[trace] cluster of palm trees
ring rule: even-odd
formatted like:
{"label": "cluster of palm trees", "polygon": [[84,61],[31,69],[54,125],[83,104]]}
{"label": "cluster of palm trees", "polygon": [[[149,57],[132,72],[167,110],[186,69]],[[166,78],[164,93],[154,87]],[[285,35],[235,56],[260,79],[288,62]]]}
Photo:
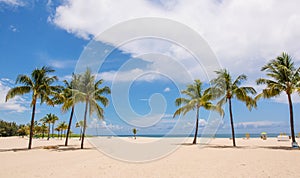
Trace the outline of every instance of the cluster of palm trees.
{"label": "cluster of palm trees", "polygon": [[[226,69],[216,71],[217,77],[211,81],[211,88],[204,89],[201,81],[197,80],[192,84],[188,85],[186,89],[182,91],[186,98],[182,97],[176,99],[175,104],[181,107],[175,111],[173,117],[183,114],[183,115],[192,110],[196,110],[196,126],[193,144],[197,144],[198,127],[200,108],[217,111],[224,118],[224,111],[221,107],[228,102],[229,113],[232,133],[233,146],[236,146],[232,108],[232,99],[243,101],[249,110],[257,107],[257,101],[261,98],[269,98],[277,96],[284,92],[286,93],[288,99],[290,114],[290,122],[292,142],[293,146],[298,146],[295,139],[292,98],[291,96],[294,91],[300,93],[300,68],[296,68],[290,56],[286,53],[281,53],[283,54],[272,60],[262,67],[261,71],[265,71],[268,78],[261,78],[256,81],[258,85],[265,85],[265,87],[259,95],[253,87],[241,86],[242,82],[247,81],[247,76],[243,74],[234,79]],[[91,115],[95,112],[99,119],[104,119],[104,109],[97,103],[100,102],[104,107],[108,106],[109,100],[103,95],[110,94],[110,88],[106,86],[101,88],[104,80],[96,80],[94,76],[88,68],[83,74],[73,74],[71,82],[63,81],[65,86],[54,85],[58,80],[58,77],[49,75],[55,71],[52,68],[44,66],[44,67],[35,69],[30,76],[24,75],[19,75],[16,80],[16,84],[21,84],[9,90],[6,97],[6,101],[16,96],[31,93],[32,97],[31,105],[32,109],[32,114],[30,126],[29,142],[28,149],[31,149],[33,133],[34,129],[36,105],[39,99],[41,105],[44,103],[51,106],[60,105],[63,112],[71,110],[70,115],[69,123],[62,122],[57,128],[54,128],[54,123],[58,118],[54,115],[48,114],[42,119],[43,125],[43,129],[47,128],[48,140],[50,137],[50,126],[52,123],[52,134],[56,130],[62,136],[63,132],[67,131],[65,145],[68,146],[68,139],[70,135],[70,130],[76,103],[85,103],[84,117],[82,122],[76,124],[76,127],[81,127],[81,148],[83,148],[85,133],[87,126],[87,114]],[[219,101],[215,104],[212,102],[219,99]],[[132,131],[136,134],[136,130]]]}
{"label": "cluster of palm trees", "polygon": [[[174,117],[181,114],[185,115],[188,112],[192,110],[196,110],[196,124],[193,144],[196,144],[198,130],[199,110],[201,107],[207,110],[214,110],[219,112],[221,116],[225,116],[222,107],[224,104],[228,103],[229,112],[232,134],[233,146],[236,146],[232,108],[232,99],[236,99],[245,103],[249,110],[257,106],[257,101],[261,98],[271,98],[280,95],[283,91],[287,96],[289,105],[290,117],[290,123],[292,143],[292,147],[299,147],[295,139],[294,122],[293,114],[292,93],[297,92],[300,94],[300,67],[296,68],[292,60],[291,56],[286,53],[281,53],[283,54],[270,61],[262,67],[261,71],[265,71],[268,78],[261,78],[257,79],[257,85],[265,85],[265,89],[263,89],[261,93],[257,94],[256,90],[253,87],[241,86],[242,82],[247,80],[247,75],[239,75],[234,81],[230,73],[225,69],[223,69],[216,71],[217,77],[211,81],[211,87],[204,90],[201,81],[197,80],[192,84],[187,86],[181,93],[187,96],[186,98],[176,98],[175,104],[181,107],[176,110],[173,116]],[[216,100],[220,100],[214,105],[212,101]]]}
{"label": "cluster of palm trees", "polygon": [[[64,80],[65,86],[55,85],[58,80],[56,76],[49,75],[56,71],[50,67],[44,66],[41,68],[37,68],[32,72],[30,76],[26,75],[19,75],[16,80],[16,84],[20,84],[19,85],[9,90],[6,96],[6,101],[18,95],[22,95],[30,93],[32,97],[31,103],[32,111],[30,126],[29,140],[28,149],[31,149],[32,143],[32,139],[34,132],[35,115],[36,105],[39,99],[40,104],[46,103],[48,105],[52,106],[57,105],[61,105],[62,111],[65,112],[71,109],[69,123],[66,129],[66,123],[55,129],[61,132],[62,136],[62,131],[67,130],[65,146],[68,146],[68,138],[70,134],[70,130],[75,107],[76,103],[85,103],[85,110],[83,122],[81,142],[81,148],[83,149],[86,125],[87,125],[87,112],[90,116],[95,112],[99,119],[104,119],[104,109],[97,103],[100,102],[104,107],[108,106],[109,100],[103,95],[110,94],[110,88],[106,86],[101,88],[99,87],[103,84],[103,80],[96,80],[95,76],[91,72],[89,68],[82,74],[73,74],[71,82],[65,81]],[[43,119],[45,124],[48,123],[48,140],[50,137],[50,124],[56,121],[49,121],[55,116],[51,115],[48,115]],[[54,123],[52,126],[52,134],[54,127]]]}
{"label": "cluster of palm trees", "polygon": [[47,140],[51,139],[50,138],[50,127],[52,123],[52,138],[54,134],[54,127],[55,123],[59,118],[54,114],[50,114],[52,113],[48,114],[44,117],[41,119],[39,120],[44,124],[48,124],[48,128],[47,126],[48,131],[48,135]]}

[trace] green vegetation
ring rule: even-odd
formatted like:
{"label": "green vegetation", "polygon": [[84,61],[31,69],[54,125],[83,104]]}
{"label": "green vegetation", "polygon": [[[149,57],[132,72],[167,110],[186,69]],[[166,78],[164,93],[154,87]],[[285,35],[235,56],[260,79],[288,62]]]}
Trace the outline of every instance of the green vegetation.
{"label": "green vegetation", "polygon": [[18,126],[15,122],[8,122],[1,120],[0,121],[0,136],[3,137],[11,136],[15,136],[19,135],[18,131],[21,127],[22,126]]}
{"label": "green vegetation", "polygon": [[134,135],[135,140],[136,139],[137,129],[135,128],[133,128],[132,131]]}

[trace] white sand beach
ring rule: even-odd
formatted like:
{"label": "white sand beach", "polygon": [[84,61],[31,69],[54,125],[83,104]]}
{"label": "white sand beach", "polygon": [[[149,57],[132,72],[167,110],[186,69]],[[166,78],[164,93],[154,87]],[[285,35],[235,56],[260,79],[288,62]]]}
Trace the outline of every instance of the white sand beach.
{"label": "white sand beach", "polygon": [[[33,139],[33,150],[26,150],[28,138],[11,137],[6,138],[0,138],[0,177],[6,178],[21,177],[132,177],[217,177],[300,177],[300,150],[290,150],[290,142],[279,142],[274,138],[269,138],[265,141],[257,138],[245,139],[237,139],[237,148],[231,147],[231,140],[223,138],[213,139],[211,143],[202,147],[195,145],[188,144],[179,145],[178,149],[166,157],[157,160],[144,163],[131,163],[114,159],[102,153],[86,141],[86,149],[81,151],[79,139],[71,139],[70,146],[66,147],[62,146],[65,140],[50,139],[48,142],[46,139]],[[139,138],[133,142],[145,142],[158,138]],[[107,138],[102,140],[108,145],[114,138]],[[55,146],[50,149],[45,149],[44,146],[51,146]],[[120,138],[125,140],[132,141],[132,138]]]}

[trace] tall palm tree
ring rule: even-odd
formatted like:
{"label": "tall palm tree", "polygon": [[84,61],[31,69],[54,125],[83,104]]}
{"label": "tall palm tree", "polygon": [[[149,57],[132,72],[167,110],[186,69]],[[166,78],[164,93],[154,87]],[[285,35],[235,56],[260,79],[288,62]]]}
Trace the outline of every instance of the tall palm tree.
{"label": "tall palm tree", "polygon": [[291,96],[293,92],[297,90],[300,91],[299,88],[300,76],[299,71],[300,73],[300,68],[296,69],[292,60],[291,56],[286,53],[282,53],[282,55],[277,57],[277,58],[272,60],[262,67],[261,71],[266,71],[267,73],[268,79],[260,78],[256,81],[258,85],[266,85],[266,88],[255,98],[258,99],[262,97],[265,98],[269,98],[277,96],[284,92],[286,93],[289,105],[290,119],[290,126],[292,138],[292,147],[299,147],[295,139],[294,127],[293,108],[292,98]]}
{"label": "tall palm tree", "polygon": [[18,95],[23,95],[31,92],[32,96],[32,100],[31,102],[32,112],[30,129],[30,133],[28,149],[31,149],[33,133],[34,121],[37,100],[40,99],[41,104],[45,102],[45,103],[49,105],[53,105],[53,104],[52,100],[48,96],[52,94],[52,92],[59,89],[59,87],[52,84],[56,81],[57,81],[57,77],[55,76],[49,76],[49,74],[54,72],[53,68],[48,67],[44,66],[41,68],[36,68],[31,74],[31,76],[23,75],[19,75],[16,80],[16,84],[22,84],[22,86],[18,86],[9,90],[6,96],[6,101]]}
{"label": "tall palm tree", "polygon": [[68,81],[64,80],[65,86],[62,91],[63,92],[58,93],[54,100],[56,104],[62,104],[62,111],[65,112],[69,110],[71,108],[70,118],[69,121],[66,138],[65,142],[65,146],[69,145],[68,144],[68,138],[69,138],[72,121],[75,108],[75,103],[76,105],[75,99],[73,95],[73,93],[78,87],[80,79],[80,75],[77,75],[73,74],[72,77],[72,81],[69,83]]}
{"label": "tall palm tree", "polygon": [[176,106],[180,106],[183,105],[183,106],[176,110],[173,116],[173,118],[178,115],[182,114],[184,115],[188,112],[192,110],[196,110],[196,118],[195,133],[194,137],[193,144],[196,144],[197,140],[198,131],[199,119],[199,111],[201,107],[202,107],[207,110],[213,110],[218,111],[222,116],[223,114],[223,109],[220,107],[215,106],[211,101],[213,99],[213,95],[207,90],[203,91],[202,82],[199,80],[195,80],[193,84],[187,85],[187,88],[184,90],[180,92],[188,97],[186,98],[177,98],[175,102]]}
{"label": "tall palm tree", "polygon": [[110,88],[106,86],[100,89],[100,85],[104,82],[101,80],[95,81],[95,76],[91,73],[90,69],[87,69],[84,74],[80,77],[80,81],[79,85],[78,90],[74,92],[75,101],[77,102],[81,102],[85,103],[84,121],[83,126],[81,145],[81,149],[83,149],[84,140],[86,127],[87,117],[87,113],[89,110],[89,116],[90,116],[95,112],[97,116],[100,120],[104,118],[104,111],[102,107],[98,104],[98,100],[104,107],[108,106],[109,100],[102,94],[110,94]]}
{"label": "tall palm tree", "polygon": [[48,136],[47,140],[51,139],[50,138],[50,125],[52,122],[52,116],[51,115],[53,114],[49,113],[51,114],[47,114],[46,116],[39,120],[43,122],[43,124],[48,124]]}
{"label": "tall palm tree", "polygon": [[213,86],[211,90],[213,93],[217,98],[221,98],[217,105],[221,106],[228,102],[229,108],[230,119],[232,134],[233,146],[236,146],[235,137],[234,126],[232,108],[232,99],[235,98],[240,101],[245,102],[246,106],[250,110],[254,107],[256,107],[256,101],[248,94],[256,94],[256,90],[252,87],[240,86],[242,82],[247,80],[247,76],[243,74],[238,76],[235,80],[232,80],[232,77],[229,72],[225,69],[220,69],[222,70],[216,71],[217,77],[217,78],[212,80],[211,82]]}

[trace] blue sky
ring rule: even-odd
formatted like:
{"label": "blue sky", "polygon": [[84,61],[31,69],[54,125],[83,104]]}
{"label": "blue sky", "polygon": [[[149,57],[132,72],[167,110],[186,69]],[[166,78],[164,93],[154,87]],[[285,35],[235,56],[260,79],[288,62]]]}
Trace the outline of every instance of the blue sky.
{"label": "blue sky", "polygon": [[[135,0],[128,2],[118,0],[111,2],[91,0],[83,1],[66,0],[62,1],[42,1],[0,0],[0,48],[1,54],[0,69],[0,119],[24,124],[30,121],[31,111],[29,107],[30,95],[19,96],[5,104],[4,99],[7,91],[14,86],[14,82],[18,74],[29,74],[34,68],[46,65],[52,66],[56,70],[55,74],[62,80],[69,79],[71,74],[76,70],[76,65],[93,38],[114,25],[127,20],[144,17],[160,17],[174,20],[190,27],[206,40],[212,50],[218,58],[219,65],[229,69],[234,77],[245,72],[249,77],[245,85],[254,86],[259,92],[262,87],[257,87],[254,81],[259,77],[263,77],[264,73],[260,72],[261,66],[284,51],[290,53],[294,58],[295,63],[299,66],[300,56],[300,13],[297,9],[299,2],[295,0],[283,3],[276,1],[263,2],[230,0],[218,1],[193,1],[189,2],[170,0],[163,1]],[[141,134],[146,133],[156,134],[167,133],[177,124],[180,132],[187,133],[191,131],[193,127],[195,113],[191,112],[184,119],[170,118],[176,109],[174,102],[186,84],[184,71],[175,70],[171,58],[185,67],[185,72],[190,73],[193,78],[198,78],[207,83],[207,78],[203,77],[203,70],[195,67],[193,61],[185,49],[160,39],[147,39],[141,40],[134,40],[121,46],[102,38],[97,43],[108,49],[114,48],[113,52],[108,55],[99,72],[99,78],[103,78],[108,86],[116,85],[113,91],[117,100],[124,92],[122,86],[130,83],[130,89],[127,96],[131,107],[135,113],[115,109],[128,102],[124,100],[112,101],[112,96],[108,96],[111,104],[105,110],[105,122],[95,122],[94,117],[90,118],[90,129],[97,125],[98,132],[107,133],[130,134],[133,127],[132,123],[149,120],[152,126],[139,128]],[[249,112],[243,104],[237,101],[233,102],[234,118],[236,125],[237,132],[243,133],[247,132],[258,133],[262,131],[273,132],[289,132],[288,106],[284,95],[274,99],[259,101],[258,108]],[[36,120],[51,112],[57,114],[61,121],[68,121],[69,113],[61,113],[59,106],[51,107],[43,105],[37,108]],[[296,132],[300,132],[299,96],[295,95],[294,100],[295,122]],[[230,133],[229,119],[227,113],[219,129],[219,133]],[[206,126],[209,112],[201,110],[201,130]],[[78,121],[82,118],[81,105],[79,105],[76,113]],[[160,54],[160,60],[156,60],[151,56],[144,56],[150,53]],[[125,63],[130,65],[122,69]],[[171,75],[165,77],[164,72]],[[175,33],[173,28],[169,33]],[[137,77],[134,81],[128,80]],[[129,118],[124,118],[124,113]],[[72,129],[77,132],[77,128]]]}

